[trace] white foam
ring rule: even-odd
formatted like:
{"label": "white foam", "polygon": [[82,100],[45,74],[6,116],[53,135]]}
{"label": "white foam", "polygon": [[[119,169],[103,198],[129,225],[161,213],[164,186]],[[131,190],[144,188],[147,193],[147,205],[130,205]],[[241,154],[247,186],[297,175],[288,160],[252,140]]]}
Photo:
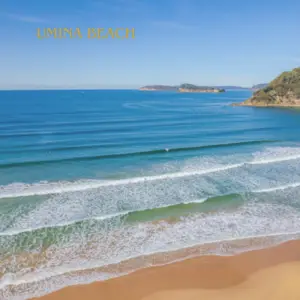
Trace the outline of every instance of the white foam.
{"label": "white foam", "polygon": [[[0,188],[0,198],[9,195],[13,197],[21,193],[33,195],[37,192],[50,196],[38,200],[37,205],[25,210],[32,201],[18,201],[15,210],[7,216],[2,214],[1,224],[7,224],[1,228],[11,228],[0,234],[1,246],[8,251],[18,243],[25,250],[28,261],[16,253],[13,261],[1,260],[0,273],[7,274],[0,279],[0,295],[8,295],[6,299],[24,299],[33,295],[38,296],[45,292],[76,283],[89,281],[103,275],[92,275],[88,271],[85,276],[76,274],[78,271],[94,269],[145,255],[166,252],[210,243],[259,237],[282,235],[288,239],[294,234],[298,234],[300,229],[300,212],[296,205],[300,190],[292,189],[300,186],[299,163],[279,163],[300,158],[299,148],[276,147],[252,154],[252,160],[234,155],[223,164],[220,158],[209,161],[200,157],[198,162],[192,161],[174,171],[174,167],[165,174],[107,181],[82,180],[75,182],[43,183],[27,185],[22,184],[14,184]],[[266,193],[279,191],[291,189],[290,193],[277,194],[281,197],[269,197],[265,195],[251,195],[246,202],[233,209],[185,217],[181,217],[179,222],[170,224],[162,221],[151,223],[135,223],[131,226],[118,223],[118,217],[134,211],[173,206],[178,204],[201,203],[212,197],[226,195],[230,193]],[[43,247],[48,231],[35,232],[31,235],[9,236],[44,228],[61,227],[80,221],[94,219],[106,222],[89,222],[68,228],[57,228],[54,233],[56,242],[45,249]],[[113,274],[104,274],[103,279],[119,275]],[[9,291],[10,286],[14,286],[14,296]],[[36,247],[28,252],[27,246]],[[212,174],[212,176],[190,176]],[[261,203],[256,198],[264,199]],[[18,265],[18,259],[23,263]]]}
{"label": "white foam", "polygon": [[[0,232],[0,236],[9,236],[16,235],[21,233],[30,232],[41,229],[62,227],[74,224],[78,222],[96,220],[100,221],[109,219],[117,217],[121,217],[129,214],[135,212],[139,212],[152,209],[150,208],[144,208],[144,209],[124,211],[110,214],[98,216],[71,220],[68,222],[61,223],[43,226],[39,226],[30,228],[15,230],[11,230]],[[254,190],[252,191],[247,191],[247,193],[259,194],[260,193],[266,193],[278,191],[287,189],[300,187],[300,182],[286,185],[284,185],[270,188]],[[175,205],[184,204],[186,205],[196,203],[203,203],[209,200],[211,197],[206,197],[208,198],[195,199],[179,203],[162,205],[155,207],[155,209],[166,208],[171,207]],[[213,196],[216,197],[228,196],[231,194],[221,194]]]}
{"label": "white foam", "polygon": [[296,182],[298,183],[294,183],[280,186],[271,188],[261,189],[253,192],[256,193],[263,193],[276,191],[289,189],[292,188],[300,187],[300,182]]}
{"label": "white foam", "polygon": [[[147,210],[148,209],[142,209],[138,210],[134,210],[118,212],[118,213],[104,215],[79,219],[72,220],[68,222],[49,225],[47,226],[39,226],[30,228],[15,230],[11,230],[0,232],[0,236],[11,236],[16,235],[21,233],[30,232],[41,229],[52,228],[57,228],[75,224],[75,223],[79,222],[88,221],[94,220],[101,221],[117,217],[121,217],[129,214],[135,212],[139,212]],[[195,203],[203,203],[208,200],[210,199],[208,198],[203,198],[201,199],[197,199],[183,202],[182,204],[186,204],[184,205]],[[177,204],[171,204],[169,205],[162,205],[154,208],[156,209],[172,207],[173,206]],[[182,203],[177,203],[180,204]]]}
{"label": "white foam", "polygon": [[[122,262],[122,261],[143,256],[179,250],[201,245],[262,237],[286,236],[286,240],[290,239],[295,235],[299,235],[300,223],[299,212],[295,212],[293,208],[282,205],[271,205],[252,203],[241,208],[235,212],[220,212],[216,214],[201,214],[197,216],[183,217],[179,222],[170,224],[165,222],[141,224],[129,227],[125,227],[114,232],[100,232],[92,237],[79,238],[83,234],[78,231],[68,246],[63,247],[59,245],[46,251],[47,263],[34,262],[38,265],[32,269],[28,268],[12,274],[8,274],[0,280],[0,289],[4,289],[10,286],[20,286],[19,293],[28,292],[31,287],[27,284],[39,283],[38,287],[42,292],[52,278],[73,272],[90,270]],[[227,255],[230,250],[225,248],[222,254]],[[4,267],[10,268],[12,266],[5,266],[8,262],[3,261]],[[64,281],[62,276],[59,281]],[[40,284],[41,280],[46,282]],[[32,292],[37,291],[33,288]]]}
{"label": "white foam", "polygon": [[268,159],[258,159],[251,162],[248,163],[254,165],[257,164],[268,164],[272,163],[288,161],[293,160],[300,159],[300,154],[298,155],[294,155],[283,157],[274,158]]}
{"label": "white foam", "polygon": [[[9,273],[4,275],[0,281],[0,290],[12,285],[15,286],[26,284],[34,283],[48,279],[54,277],[62,275],[69,273],[81,271],[86,271],[103,267],[103,265],[99,264],[92,260],[89,264],[80,267],[77,263],[72,266],[67,267],[61,266],[56,267],[52,269],[47,270],[47,269],[35,272],[32,274],[26,274],[19,278],[14,274]],[[296,231],[292,232],[281,232],[265,235],[251,235],[243,237],[237,238],[228,238],[220,240],[212,240],[208,242],[191,244],[184,246],[170,249],[167,251],[162,251],[146,252],[141,255],[127,257],[126,260],[136,259],[142,256],[147,256],[156,255],[183,250],[195,247],[205,246],[206,245],[222,243],[235,242],[246,240],[265,238],[281,237],[288,237],[283,241],[287,241],[291,239],[296,236],[300,236],[300,231]],[[224,256],[229,255],[225,252],[218,253],[219,256]],[[102,281],[109,279],[114,276],[107,276],[106,278],[102,278],[101,282]],[[120,264],[123,260],[113,262],[110,264]],[[121,273],[116,276],[117,278],[123,274]],[[248,248],[245,248],[244,251],[248,251]]]}
{"label": "white foam", "polygon": [[233,164],[210,169],[206,170],[202,170],[190,172],[180,172],[171,174],[167,174],[152,176],[148,176],[133,178],[117,180],[85,181],[84,180],[77,182],[59,182],[43,184],[39,183],[30,185],[22,184],[17,185],[13,184],[6,186],[0,186],[0,198],[7,198],[24,197],[38,195],[42,195],[57,194],[61,193],[81,191],[100,188],[101,187],[132,184],[143,182],[169,179],[173,179],[182,177],[186,177],[198,175],[202,175],[217,172],[228,170],[242,166],[244,164]]}
{"label": "white foam", "polygon": [[69,222],[54,224],[49,225],[45,226],[39,226],[30,228],[15,230],[11,230],[0,232],[0,236],[11,236],[16,235],[22,233],[30,232],[41,229],[56,228],[62,227],[74,224],[78,222],[93,220],[97,220],[100,221],[110,219],[115,217],[119,217],[127,215],[131,211],[124,211],[126,212],[121,212],[113,214],[104,215],[90,218],[89,217],[80,219],[76,219]]}
{"label": "white foam", "polygon": [[[263,151],[252,154],[253,159],[232,164],[220,164],[217,159],[205,169],[203,169],[200,164],[200,168],[193,170],[182,171],[157,175],[136,177],[126,179],[114,180],[80,180],[73,182],[64,181],[58,182],[52,182],[31,184],[15,183],[3,186],[0,186],[0,199],[3,198],[28,197],[27,196],[59,194],[63,193],[85,191],[110,186],[126,185],[152,181],[166,180],[201,175],[205,175],[235,169],[249,165],[260,165],[278,163],[287,161],[300,159],[300,147],[270,147],[272,148],[267,148]],[[238,160],[233,155],[229,158],[233,161]],[[220,157],[220,161],[227,159]]]}

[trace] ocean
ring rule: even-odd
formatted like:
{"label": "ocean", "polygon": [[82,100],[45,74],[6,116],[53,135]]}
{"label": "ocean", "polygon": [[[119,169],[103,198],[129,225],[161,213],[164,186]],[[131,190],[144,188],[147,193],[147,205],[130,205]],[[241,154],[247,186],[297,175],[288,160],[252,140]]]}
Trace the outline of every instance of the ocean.
{"label": "ocean", "polygon": [[168,263],[194,255],[218,254],[226,255],[300,238],[300,110],[285,108],[232,107],[230,103],[243,101],[251,96],[251,91],[229,91],[217,94],[207,94],[128,90],[61,90],[57,91],[0,91],[0,299],[22,300],[48,293],[67,286],[112,278],[149,266]]}

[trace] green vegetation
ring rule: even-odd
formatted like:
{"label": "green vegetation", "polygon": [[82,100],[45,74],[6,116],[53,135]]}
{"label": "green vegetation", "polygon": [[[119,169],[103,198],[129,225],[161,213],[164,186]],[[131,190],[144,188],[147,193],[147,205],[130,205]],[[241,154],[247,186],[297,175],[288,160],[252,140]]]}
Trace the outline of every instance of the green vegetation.
{"label": "green vegetation", "polygon": [[223,89],[219,89],[214,87],[200,86],[195,85],[186,83],[179,85],[179,91],[186,91],[203,92],[225,92],[225,90]]}
{"label": "green vegetation", "polygon": [[205,87],[201,87],[196,85],[185,83],[183,85],[182,83],[179,87],[179,88],[186,89],[198,89],[203,88]]}
{"label": "green vegetation", "polygon": [[300,68],[296,68],[289,72],[284,72],[270,83],[270,84],[254,93],[252,97],[243,103],[241,105],[254,105],[261,106],[259,105],[268,106],[276,105],[289,106],[300,105]]}

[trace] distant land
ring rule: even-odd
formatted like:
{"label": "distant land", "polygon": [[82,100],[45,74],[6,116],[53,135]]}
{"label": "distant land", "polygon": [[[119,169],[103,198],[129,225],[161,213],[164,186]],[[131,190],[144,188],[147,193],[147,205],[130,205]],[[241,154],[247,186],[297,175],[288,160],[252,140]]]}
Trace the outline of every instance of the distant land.
{"label": "distant land", "polygon": [[230,90],[250,90],[250,88],[249,87],[233,86],[214,86],[212,87],[221,89]]}
{"label": "distant land", "polygon": [[252,97],[245,101],[237,104],[232,104],[235,106],[246,106],[269,107],[300,107],[300,66],[288,72],[284,72],[276,78],[269,84],[265,87],[255,92]]}
{"label": "distant land", "polygon": [[[264,84],[258,84],[251,87],[231,86],[213,86],[209,87],[203,86],[198,86],[190,84],[183,84],[179,86],[163,85],[150,85],[139,88],[139,90],[144,91],[175,91],[177,90],[183,92],[183,91],[190,92],[196,91],[201,92],[222,92],[228,90],[241,90],[256,91],[265,87],[269,84],[266,83],[262,83]],[[187,90],[186,88],[185,90],[184,86],[188,86]]]}
{"label": "distant land", "polygon": [[204,87],[191,84],[186,83],[181,85],[180,85],[178,89],[179,92],[187,92],[204,93],[215,93],[226,92],[224,91],[226,90],[213,87]]}
{"label": "distant land", "polygon": [[155,91],[172,90],[176,90],[179,88],[175,86],[161,85],[148,85],[150,86],[145,86],[140,88],[139,90],[146,91]]}
{"label": "distant land", "polygon": [[252,90],[256,91],[264,88],[268,86],[268,83],[261,83],[263,84],[258,84],[253,86],[252,89]]}
{"label": "distant land", "polygon": [[199,86],[191,84],[185,83],[186,84],[182,84],[179,86],[157,85],[151,85],[142,87],[138,90],[145,91],[173,91],[184,92],[203,93],[216,93],[225,92],[225,89],[221,88],[213,87],[209,87]]}

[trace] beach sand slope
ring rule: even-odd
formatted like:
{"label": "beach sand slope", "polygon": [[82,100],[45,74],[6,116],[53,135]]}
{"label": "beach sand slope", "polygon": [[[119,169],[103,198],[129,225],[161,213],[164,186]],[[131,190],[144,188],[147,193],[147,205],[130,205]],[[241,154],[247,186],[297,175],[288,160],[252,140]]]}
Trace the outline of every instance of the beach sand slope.
{"label": "beach sand slope", "polygon": [[169,300],[250,300],[300,300],[300,241],[291,241],[278,246],[266,249],[251,251],[232,256],[204,256],[190,259],[164,266],[144,269],[125,276],[88,285],[69,287],[40,298],[42,300],[80,300],[84,299],[93,300]]}

